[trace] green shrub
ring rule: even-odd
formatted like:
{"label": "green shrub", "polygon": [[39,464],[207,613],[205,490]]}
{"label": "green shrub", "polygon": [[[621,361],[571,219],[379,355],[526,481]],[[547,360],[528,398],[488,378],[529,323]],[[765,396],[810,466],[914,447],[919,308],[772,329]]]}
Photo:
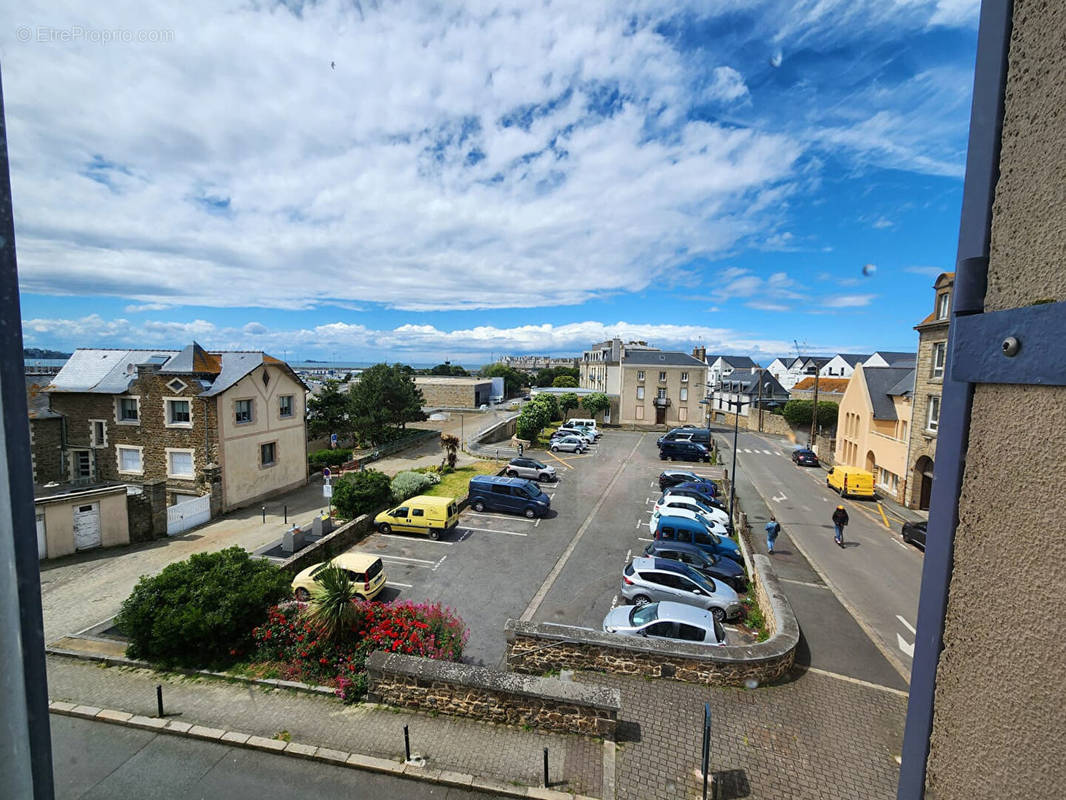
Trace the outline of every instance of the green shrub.
{"label": "green shrub", "polygon": [[328,449],[313,452],[308,454],[308,464],[311,471],[315,472],[319,471],[325,467],[331,467],[337,465],[341,465],[351,460],[352,453],[352,449]]}
{"label": "green shrub", "polygon": [[290,578],[270,562],[251,558],[243,548],[233,547],[218,552],[195,554],[188,559],[168,565],[159,575],[142,577],[122,607],[115,624],[130,639],[126,652],[129,657],[148,660],[154,663],[197,668],[229,664],[251,648],[253,629],[266,620],[268,609],[290,593]]}
{"label": "green shrub", "polygon": [[439,477],[424,473],[408,471],[398,473],[391,482],[391,490],[393,502],[399,503],[420,493],[439,482]]}
{"label": "green shrub", "polygon": [[388,475],[376,470],[369,469],[346,473],[334,483],[332,502],[341,516],[348,519],[376,511],[387,504],[391,498],[391,483]]}

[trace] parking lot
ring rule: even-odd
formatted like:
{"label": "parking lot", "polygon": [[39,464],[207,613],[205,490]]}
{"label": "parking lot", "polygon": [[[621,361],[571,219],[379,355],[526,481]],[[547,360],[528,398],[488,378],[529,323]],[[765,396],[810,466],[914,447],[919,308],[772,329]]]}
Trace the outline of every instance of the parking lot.
{"label": "parking lot", "polygon": [[[622,569],[631,557],[640,555],[650,540],[648,522],[659,491],[657,477],[667,463],[659,461],[655,433],[607,430],[597,445],[583,455],[527,451],[527,455],[556,467],[558,481],[541,485],[551,498],[552,512],[544,518],[530,520],[522,516],[466,510],[461,514],[458,527],[438,540],[410,534],[372,534],[353,549],[381,556],[389,582],[379,598],[439,602],[455,610],[471,629],[465,657],[471,662],[491,666],[499,665],[505,653],[504,623],[511,618],[600,629],[605,614],[617,603]],[[734,641],[740,634],[727,625],[727,640]],[[676,465],[692,467],[699,474],[702,465]]]}

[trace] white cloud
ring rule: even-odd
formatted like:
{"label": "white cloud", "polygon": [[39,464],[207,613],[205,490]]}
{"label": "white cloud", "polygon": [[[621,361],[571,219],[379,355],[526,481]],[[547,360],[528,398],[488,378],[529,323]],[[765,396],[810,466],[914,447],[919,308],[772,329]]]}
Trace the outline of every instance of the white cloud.
{"label": "white cloud", "polygon": [[146,303],[144,304],[133,304],[125,306],[125,312],[130,313],[141,313],[151,311],[159,311],[169,309],[171,307],[166,304],[160,303]]}
{"label": "white cloud", "polygon": [[908,266],[904,268],[905,272],[936,278],[941,274],[950,270],[942,267],[934,266]]}
{"label": "white cloud", "polygon": [[750,308],[758,310],[778,312],[786,312],[790,311],[795,312],[797,308],[783,304],[761,301],[752,301],[745,304]]}
{"label": "white cloud", "polygon": [[872,227],[876,229],[884,229],[888,228],[893,227],[895,223],[881,216],[872,223]]}
{"label": "white cloud", "polygon": [[733,101],[748,96],[749,90],[741,74],[736,69],[726,66],[714,68],[709,83],[704,92],[704,97],[709,100],[718,101]]}
{"label": "white cloud", "polygon": [[712,292],[713,299],[720,302],[728,299],[758,297],[760,302],[767,303],[784,300],[801,300],[806,296],[797,289],[796,281],[783,272],[775,272],[765,278],[754,274],[748,270],[739,268],[728,268],[717,276],[717,282]]}
{"label": "white cloud", "polygon": [[843,295],[827,298],[821,301],[821,305],[831,308],[844,308],[868,306],[877,295],[872,294],[858,294],[854,295]]}
{"label": "white cloud", "polygon": [[961,27],[967,27],[975,25],[978,19],[980,8],[980,0],[937,0],[934,12],[929,21],[930,26]]}

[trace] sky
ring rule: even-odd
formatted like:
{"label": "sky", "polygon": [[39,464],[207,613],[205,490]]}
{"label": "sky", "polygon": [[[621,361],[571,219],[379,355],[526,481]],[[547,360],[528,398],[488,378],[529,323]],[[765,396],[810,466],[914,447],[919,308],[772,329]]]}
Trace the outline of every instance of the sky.
{"label": "sky", "polygon": [[194,340],[210,349],[260,349],[288,359],[483,363],[502,354],[575,354],[613,335],[674,349],[751,355],[765,364],[780,354],[915,350],[915,326],[933,307],[932,281],[955,260],[976,41],[978,0],[788,0],[501,2],[279,2],[192,0],[179,4],[0,1],[6,25],[0,36],[25,346],[41,347],[181,347]]}

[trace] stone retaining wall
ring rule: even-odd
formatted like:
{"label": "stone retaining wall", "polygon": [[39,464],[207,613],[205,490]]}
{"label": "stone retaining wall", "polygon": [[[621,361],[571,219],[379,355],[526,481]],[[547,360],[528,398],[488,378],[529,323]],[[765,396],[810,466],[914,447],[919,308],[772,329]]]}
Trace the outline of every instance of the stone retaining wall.
{"label": "stone retaining wall", "polygon": [[367,660],[369,701],[514,725],[527,725],[539,730],[597,736],[614,741],[621,700],[619,690],[581,683],[498,671],[483,667],[376,651]]}
{"label": "stone retaining wall", "polygon": [[374,514],[360,516],[341,525],[337,529],[301,550],[279,564],[279,568],[293,575],[310,565],[327,560],[347,550],[372,532]]}

